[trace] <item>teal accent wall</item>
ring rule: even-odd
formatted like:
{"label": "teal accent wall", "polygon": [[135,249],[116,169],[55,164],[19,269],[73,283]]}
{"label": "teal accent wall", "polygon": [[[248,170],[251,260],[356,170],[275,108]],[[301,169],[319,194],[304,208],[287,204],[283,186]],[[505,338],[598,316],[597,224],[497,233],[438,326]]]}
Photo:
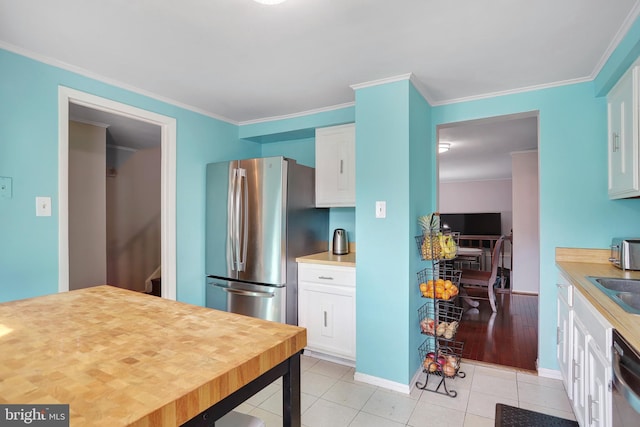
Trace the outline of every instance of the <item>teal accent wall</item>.
{"label": "teal accent wall", "polygon": [[347,106],[347,107],[288,118],[240,125],[239,131],[239,138],[265,143],[277,142],[302,139],[314,137],[316,128],[321,127],[332,126],[354,122],[355,114],[355,106]]}
{"label": "teal accent wall", "polygon": [[[204,225],[205,163],[240,157],[260,156],[260,145],[253,142],[239,140],[237,126],[36,61],[4,50],[0,50],[0,176],[13,177],[13,198],[0,200],[0,302],[54,293],[58,290],[58,88],[61,85],[175,118],[177,122],[177,299],[199,305],[204,305]],[[35,196],[52,196],[52,215],[48,217],[35,217]]]}
{"label": "teal accent wall", "polygon": [[[280,156],[280,155],[294,159],[300,164],[312,167],[315,167],[315,132],[314,137],[295,140],[285,140],[277,142],[262,144],[262,156]],[[355,229],[355,208],[330,208],[329,219],[329,234],[327,237],[328,244],[331,240],[334,228],[342,228],[346,230],[348,234],[349,241],[354,243],[356,238]],[[313,120],[313,122],[318,123],[320,127],[326,127],[326,123],[319,119]]]}
{"label": "teal accent wall", "polygon": [[636,19],[624,37],[610,56],[594,80],[595,92],[595,96],[605,96],[624,73],[640,55],[640,19]]}
{"label": "teal accent wall", "polygon": [[261,156],[265,157],[274,156],[282,156],[294,159],[299,164],[311,167],[315,167],[315,137],[297,140],[283,141],[275,143],[270,143],[262,144]]}
{"label": "teal accent wall", "polygon": [[[415,180],[419,180],[421,173],[412,170],[412,165],[429,163],[424,154],[429,141],[427,128],[429,121],[426,103],[419,103],[409,80],[356,89],[356,226],[358,235],[357,250],[357,328],[356,345],[357,351],[356,372],[408,385],[417,365],[416,329],[417,325],[417,297],[415,293],[416,251],[412,236],[415,232],[415,214],[427,205],[413,201],[420,193]],[[375,219],[375,201],[387,201],[387,216],[383,219]],[[428,197],[429,189],[424,187],[424,196]]]}
{"label": "teal accent wall", "polygon": [[409,99],[410,104],[409,125],[409,209],[407,221],[409,222],[410,235],[406,243],[409,247],[410,276],[409,281],[409,327],[411,332],[408,344],[409,357],[407,373],[409,380],[422,365],[423,361],[419,354],[418,349],[425,340],[425,336],[420,333],[418,310],[422,305],[431,301],[421,297],[416,273],[425,268],[432,268],[432,264],[428,261],[422,261],[413,237],[420,235],[422,231],[417,222],[418,217],[436,211],[435,194],[437,183],[434,179],[433,173],[436,156],[435,142],[431,137],[431,107],[414,87],[410,85]]}
{"label": "teal accent wall", "polygon": [[[539,314],[539,368],[558,369],[556,358],[556,294],[557,272],[555,265],[555,247],[607,248],[612,235],[634,235],[639,233],[640,200],[610,201],[607,195],[607,122],[606,99],[594,97],[594,83],[590,82],[469,102],[437,107],[433,108],[432,137],[436,136],[436,127],[441,124],[539,110],[540,275]],[[514,259],[514,269],[518,261]]]}

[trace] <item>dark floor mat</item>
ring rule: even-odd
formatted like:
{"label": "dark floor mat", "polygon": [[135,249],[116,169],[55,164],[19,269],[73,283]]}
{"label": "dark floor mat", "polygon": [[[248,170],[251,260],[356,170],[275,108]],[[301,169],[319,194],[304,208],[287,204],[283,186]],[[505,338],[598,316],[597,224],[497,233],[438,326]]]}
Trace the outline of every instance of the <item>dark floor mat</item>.
{"label": "dark floor mat", "polygon": [[495,427],[552,427],[575,427],[579,424],[574,421],[519,408],[503,404],[497,403],[495,415]]}

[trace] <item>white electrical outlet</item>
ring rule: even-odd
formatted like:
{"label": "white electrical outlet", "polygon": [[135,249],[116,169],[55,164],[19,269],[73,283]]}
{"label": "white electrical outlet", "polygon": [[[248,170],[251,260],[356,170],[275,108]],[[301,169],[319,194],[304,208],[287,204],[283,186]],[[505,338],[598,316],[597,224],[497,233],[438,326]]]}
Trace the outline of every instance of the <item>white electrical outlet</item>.
{"label": "white electrical outlet", "polygon": [[386,201],[376,201],[376,213],[375,211],[376,218],[386,218]]}
{"label": "white electrical outlet", "polygon": [[36,216],[51,216],[51,198],[49,197],[36,197]]}

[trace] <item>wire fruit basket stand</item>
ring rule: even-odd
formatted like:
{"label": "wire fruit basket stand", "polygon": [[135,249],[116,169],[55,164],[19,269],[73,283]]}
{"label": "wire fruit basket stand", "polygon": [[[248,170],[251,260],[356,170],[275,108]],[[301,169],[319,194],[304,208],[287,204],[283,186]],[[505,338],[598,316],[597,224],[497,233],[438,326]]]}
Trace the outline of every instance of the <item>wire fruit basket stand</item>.
{"label": "wire fruit basket stand", "polygon": [[[447,239],[439,229],[439,219],[435,222],[431,219],[438,214],[431,214],[429,218],[429,227],[427,231],[423,224],[424,236],[417,236],[416,240],[421,258],[431,262],[431,266],[416,273],[421,296],[427,300],[418,310],[420,332],[427,337],[418,350],[426,377],[424,383],[418,381],[415,386],[420,389],[443,394],[453,398],[457,396],[457,392],[447,387],[447,381],[458,377],[463,378],[467,375],[459,369],[464,343],[454,340],[464,309],[456,303],[459,287],[461,272],[453,267],[450,261],[455,255],[456,247],[451,248]],[[435,377],[437,384],[429,388],[429,379]]]}

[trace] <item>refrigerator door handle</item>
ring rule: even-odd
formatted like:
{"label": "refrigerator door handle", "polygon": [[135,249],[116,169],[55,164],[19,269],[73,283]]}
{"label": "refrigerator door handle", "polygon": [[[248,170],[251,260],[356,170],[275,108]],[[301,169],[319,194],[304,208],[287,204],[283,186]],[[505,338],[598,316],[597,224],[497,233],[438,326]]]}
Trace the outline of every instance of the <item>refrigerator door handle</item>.
{"label": "refrigerator door handle", "polygon": [[231,182],[228,194],[228,211],[227,220],[228,240],[229,244],[228,249],[228,253],[230,253],[230,270],[236,270],[236,230],[235,226],[236,210],[236,202],[237,184],[236,173],[237,169],[234,168],[231,174]]}
{"label": "refrigerator door handle", "polygon": [[[239,260],[238,261],[238,271],[245,271],[247,254],[248,232],[248,200],[247,179],[246,169],[240,167],[238,170],[240,178],[239,193],[241,193],[238,200],[241,200],[241,207],[238,214],[242,215],[242,226],[241,230],[242,240],[240,243],[240,235],[238,235],[238,245],[242,247],[238,251]],[[238,219],[238,223],[240,223],[240,219]]]}
{"label": "refrigerator door handle", "polygon": [[234,198],[233,203],[232,228],[232,239],[233,261],[233,270],[242,271],[240,268],[240,226],[241,214],[240,197],[241,187],[240,168],[235,168],[233,175],[233,194]]}
{"label": "refrigerator door handle", "polygon": [[249,291],[236,289],[228,287],[223,287],[223,290],[226,292],[244,296],[258,297],[265,298],[273,298],[275,294],[267,292],[251,291]]}

